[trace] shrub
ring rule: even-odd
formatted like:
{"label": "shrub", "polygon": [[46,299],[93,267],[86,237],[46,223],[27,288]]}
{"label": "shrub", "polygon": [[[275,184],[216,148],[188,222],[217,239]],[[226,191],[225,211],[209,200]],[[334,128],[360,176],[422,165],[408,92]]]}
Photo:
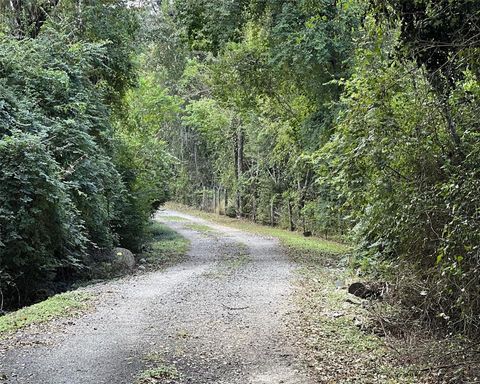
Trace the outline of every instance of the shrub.
{"label": "shrub", "polygon": [[[22,298],[28,297],[30,293],[51,281],[62,271],[76,270],[80,267],[87,243],[82,224],[77,211],[67,192],[65,184],[61,181],[62,171],[42,141],[41,137],[16,131],[12,136],[0,139],[0,158],[2,162],[0,169],[0,268],[8,275],[19,290]],[[12,297],[8,294],[4,297]]]}

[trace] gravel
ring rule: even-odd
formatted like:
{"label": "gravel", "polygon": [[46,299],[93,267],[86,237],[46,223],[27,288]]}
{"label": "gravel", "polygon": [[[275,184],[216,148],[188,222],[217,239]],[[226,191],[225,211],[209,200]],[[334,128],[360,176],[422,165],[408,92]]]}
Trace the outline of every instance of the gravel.
{"label": "gravel", "polygon": [[[298,342],[293,328],[289,325],[297,310],[292,300],[292,282],[294,267],[282,251],[276,240],[217,225],[195,217],[172,211],[160,211],[156,217],[191,241],[191,249],[185,261],[164,271],[146,273],[91,287],[101,298],[94,310],[77,319],[62,322],[31,336],[22,332],[7,341],[13,344],[0,355],[0,378],[5,375],[7,383],[96,384],[104,383],[131,384],[148,365],[175,368],[179,375],[177,379],[159,380],[158,383],[277,384],[309,384],[314,382],[300,362]],[[191,223],[209,225],[213,231],[197,231],[184,227]],[[20,339],[29,339],[29,343],[21,343]],[[176,221],[176,216],[188,220]]]}

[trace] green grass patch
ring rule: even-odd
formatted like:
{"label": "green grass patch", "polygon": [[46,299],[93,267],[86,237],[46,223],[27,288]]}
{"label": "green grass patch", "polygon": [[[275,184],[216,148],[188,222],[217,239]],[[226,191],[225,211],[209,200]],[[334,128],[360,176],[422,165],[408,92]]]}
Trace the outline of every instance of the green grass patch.
{"label": "green grass patch", "polygon": [[53,296],[44,301],[8,314],[0,318],[0,338],[6,334],[33,324],[37,324],[47,322],[53,319],[69,317],[79,313],[89,307],[89,302],[93,299],[94,295],[84,292],[72,291]]}
{"label": "green grass patch", "polygon": [[147,369],[146,371],[142,372],[138,379],[137,378],[136,384],[143,384],[166,383],[172,383],[172,381],[181,378],[178,372],[174,366],[168,366],[160,366],[155,368]]}
{"label": "green grass patch", "polygon": [[147,250],[140,255],[140,258],[146,259],[147,263],[157,267],[170,265],[182,259],[186,254],[190,245],[189,241],[182,236],[181,235],[164,224],[155,221],[150,224],[149,233],[151,240],[147,246]]}
{"label": "green grass patch", "polygon": [[165,363],[164,359],[162,354],[155,352],[150,352],[144,359],[146,365],[145,370],[138,375],[135,384],[145,384],[168,383],[170,384],[177,383],[181,376],[175,366],[170,364]]}

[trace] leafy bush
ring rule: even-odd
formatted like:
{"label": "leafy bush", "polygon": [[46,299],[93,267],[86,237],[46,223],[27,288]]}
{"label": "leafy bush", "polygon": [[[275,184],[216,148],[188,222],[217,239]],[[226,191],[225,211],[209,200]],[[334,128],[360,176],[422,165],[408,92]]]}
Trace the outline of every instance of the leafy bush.
{"label": "leafy bush", "polygon": [[[478,171],[480,142],[475,119],[479,104],[478,77],[465,70],[454,84],[450,81],[450,90],[439,91],[437,80],[432,80],[416,62],[378,55],[370,51],[369,42],[359,48],[356,68],[351,79],[346,82],[347,91],[343,100],[344,111],[334,136],[321,152],[321,181],[339,192],[345,203],[336,209],[348,215],[355,225],[356,239],[360,247],[361,263],[379,271],[388,262],[396,274],[402,273],[397,266],[407,265],[414,270],[425,293],[418,312],[423,316],[443,322],[446,317],[453,328],[477,332],[479,325],[480,302],[477,292],[480,281],[477,273],[479,268],[478,245],[480,241],[479,200],[480,175]],[[382,44],[393,47],[398,43],[396,33],[382,37]]]}
{"label": "leafy bush", "polygon": [[[29,296],[34,290],[54,279],[60,271],[78,269],[85,253],[87,243],[82,222],[75,207],[68,194],[67,187],[62,181],[62,171],[49,152],[41,137],[27,133],[15,132],[11,136],[0,139],[0,156],[1,162],[0,175],[0,251],[1,269],[10,276],[20,291],[22,299]],[[12,284],[4,294],[6,298],[12,297]]]}
{"label": "leafy bush", "polygon": [[[69,3],[58,5],[47,20],[31,36],[22,30],[10,31],[18,37],[0,33],[0,174],[1,178],[0,195],[0,288],[9,305],[17,305],[36,299],[32,293],[40,288],[47,292],[66,288],[69,282],[88,266],[92,259],[87,253],[94,256],[117,245],[129,246],[135,251],[141,249],[144,226],[157,203],[166,199],[165,179],[168,167],[163,160],[168,158],[160,142],[132,139],[139,135],[132,131],[130,136],[116,135],[115,131],[128,124],[117,110],[136,76],[132,59],[136,22],[135,11],[120,1],[90,3],[84,6],[82,25],[68,34],[63,33],[62,23],[70,21],[76,25],[78,21],[77,8],[69,9]],[[34,23],[28,27],[38,26],[27,17],[22,23]],[[137,124],[132,130],[142,129]]]}

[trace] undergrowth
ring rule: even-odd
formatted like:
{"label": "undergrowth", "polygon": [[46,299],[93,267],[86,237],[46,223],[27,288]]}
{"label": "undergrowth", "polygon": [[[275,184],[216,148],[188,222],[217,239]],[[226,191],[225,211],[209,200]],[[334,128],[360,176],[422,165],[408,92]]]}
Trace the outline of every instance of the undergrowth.
{"label": "undergrowth", "polygon": [[149,233],[151,239],[144,252],[140,255],[139,259],[144,259],[150,267],[163,267],[171,265],[179,261],[184,257],[188,250],[190,243],[188,240],[164,224],[155,221],[150,224]]}

